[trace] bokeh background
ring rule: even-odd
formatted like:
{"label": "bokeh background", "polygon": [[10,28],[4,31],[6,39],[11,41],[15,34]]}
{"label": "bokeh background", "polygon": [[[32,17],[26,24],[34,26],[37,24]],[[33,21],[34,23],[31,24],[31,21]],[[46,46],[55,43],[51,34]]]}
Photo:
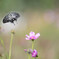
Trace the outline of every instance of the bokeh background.
{"label": "bokeh background", "polygon": [[[30,31],[34,31],[35,33],[39,33],[42,35],[35,41],[35,45],[34,48],[37,49],[38,53],[39,51],[39,58],[37,59],[59,59],[59,0],[0,0],[0,36],[4,42],[7,52],[9,52],[10,36],[10,27],[12,30],[12,27],[15,31],[15,32],[12,48],[12,59],[29,59],[26,57],[28,57],[26,53],[25,54],[24,49],[32,48],[31,47],[31,43],[32,43],[31,41],[27,41],[25,40],[25,36],[27,33],[28,35]],[[15,25],[14,25],[10,23],[8,26],[8,24],[4,24],[2,23],[3,17],[8,13],[12,11],[14,11],[19,12],[20,16],[18,23]],[[1,43],[1,40],[0,43],[0,59],[2,59],[2,56],[4,57],[3,59],[5,59],[4,53],[4,49]]]}

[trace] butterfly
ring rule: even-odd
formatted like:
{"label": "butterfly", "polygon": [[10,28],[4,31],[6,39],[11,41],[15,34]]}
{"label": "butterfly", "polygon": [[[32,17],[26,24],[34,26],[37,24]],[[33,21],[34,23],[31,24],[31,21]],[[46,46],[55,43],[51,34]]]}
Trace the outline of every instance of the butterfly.
{"label": "butterfly", "polygon": [[9,22],[14,23],[14,21],[18,21],[16,20],[20,17],[19,13],[15,12],[12,12],[8,14],[3,18],[3,23],[8,23]]}

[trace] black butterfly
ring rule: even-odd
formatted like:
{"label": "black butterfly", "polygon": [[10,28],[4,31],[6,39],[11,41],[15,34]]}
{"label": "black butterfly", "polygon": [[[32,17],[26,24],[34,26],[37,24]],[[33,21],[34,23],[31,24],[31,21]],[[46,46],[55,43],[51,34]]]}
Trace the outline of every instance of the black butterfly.
{"label": "black butterfly", "polygon": [[14,23],[14,21],[18,21],[16,20],[20,17],[19,13],[13,12],[12,12],[8,14],[4,17],[3,22],[4,23],[8,23],[9,22]]}

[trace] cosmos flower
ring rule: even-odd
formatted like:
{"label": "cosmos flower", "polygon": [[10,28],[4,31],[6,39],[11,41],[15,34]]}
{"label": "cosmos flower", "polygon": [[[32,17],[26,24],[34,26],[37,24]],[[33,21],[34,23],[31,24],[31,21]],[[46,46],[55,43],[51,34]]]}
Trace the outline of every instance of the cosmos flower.
{"label": "cosmos flower", "polygon": [[32,31],[28,34],[30,35],[26,35],[26,40],[36,40],[40,35],[40,33],[37,33],[35,36],[35,32],[32,32]]}
{"label": "cosmos flower", "polygon": [[32,54],[33,50],[31,49],[24,49],[24,51],[30,54]]}
{"label": "cosmos flower", "polygon": [[34,49],[32,53],[32,57],[38,57],[38,55],[37,50]]}
{"label": "cosmos flower", "polygon": [[37,50],[33,49],[35,50],[29,49],[24,49],[25,52],[32,55],[32,57],[38,57],[38,53]]}

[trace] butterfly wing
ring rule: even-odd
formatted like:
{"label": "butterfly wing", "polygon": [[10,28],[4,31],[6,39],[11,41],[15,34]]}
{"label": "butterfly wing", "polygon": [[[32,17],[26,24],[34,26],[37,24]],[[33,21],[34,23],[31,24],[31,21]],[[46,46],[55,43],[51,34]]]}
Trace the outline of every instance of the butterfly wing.
{"label": "butterfly wing", "polygon": [[17,18],[21,17],[20,16],[19,13],[13,12],[8,14],[4,17],[3,22],[4,23],[11,22],[12,23],[16,20],[17,22]]}
{"label": "butterfly wing", "polygon": [[6,15],[3,20],[3,24],[4,23],[10,22],[9,21],[8,15]]}

